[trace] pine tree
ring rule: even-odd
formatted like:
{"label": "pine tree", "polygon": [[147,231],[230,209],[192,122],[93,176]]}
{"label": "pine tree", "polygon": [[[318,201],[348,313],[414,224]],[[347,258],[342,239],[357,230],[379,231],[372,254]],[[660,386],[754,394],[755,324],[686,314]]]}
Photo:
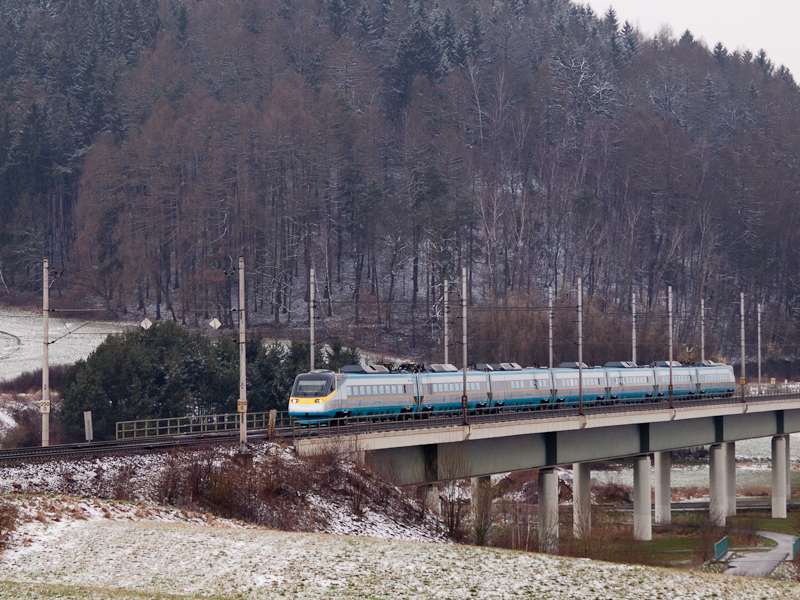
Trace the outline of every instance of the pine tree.
{"label": "pine tree", "polygon": [[362,43],[370,39],[373,33],[373,22],[366,2],[362,2],[356,15],[355,20],[357,36]]}
{"label": "pine tree", "polygon": [[477,59],[481,58],[483,52],[484,36],[484,32],[480,10],[474,4],[472,11],[469,30],[467,40],[467,47],[470,56]]}
{"label": "pine tree", "polygon": [[728,54],[727,50],[721,42],[717,42],[714,48],[713,52],[713,56],[720,66],[724,68],[727,62],[728,58]]}
{"label": "pine tree", "polygon": [[176,37],[179,46],[182,47],[188,43],[188,34],[187,32],[189,19],[188,10],[185,4],[181,3],[177,8],[175,17]]}
{"label": "pine tree", "polygon": [[624,50],[627,60],[631,60],[633,56],[638,50],[638,42],[636,38],[636,32],[632,25],[627,21],[625,21],[622,31],[622,37],[624,45]]}
{"label": "pine tree", "polygon": [[781,64],[776,73],[777,78],[791,88],[797,87],[795,81],[789,69]]}
{"label": "pine tree", "polygon": [[688,28],[682,35],[679,41],[679,45],[682,47],[686,47],[690,46],[694,44],[694,37]]}
{"label": "pine tree", "polygon": [[762,71],[767,75],[769,75],[773,72],[774,66],[771,60],[768,59],[766,51],[762,47],[759,51],[756,57],[755,62]]}
{"label": "pine tree", "polygon": [[327,8],[330,28],[333,34],[339,39],[347,32],[349,23],[349,2],[346,0],[327,0]]}
{"label": "pine tree", "polygon": [[392,85],[397,97],[398,107],[403,105],[406,101],[411,83],[416,75],[421,74],[428,76],[433,82],[436,78],[441,60],[436,42],[427,24],[421,19],[417,19],[404,32],[400,38],[392,69]]}
{"label": "pine tree", "polygon": [[619,33],[619,25],[615,10],[610,6],[605,15],[604,20],[604,24],[609,34],[614,36]]}

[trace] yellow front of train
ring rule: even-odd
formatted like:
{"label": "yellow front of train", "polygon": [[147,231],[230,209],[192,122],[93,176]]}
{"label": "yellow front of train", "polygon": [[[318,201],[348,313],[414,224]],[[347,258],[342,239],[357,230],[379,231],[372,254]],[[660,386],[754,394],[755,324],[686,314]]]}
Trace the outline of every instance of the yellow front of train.
{"label": "yellow front of train", "polygon": [[289,414],[302,424],[324,422],[334,419],[341,411],[341,400],[338,396],[337,375],[331,371],[323,370],[317,370],[301,374],[296,377],[289,400]]}

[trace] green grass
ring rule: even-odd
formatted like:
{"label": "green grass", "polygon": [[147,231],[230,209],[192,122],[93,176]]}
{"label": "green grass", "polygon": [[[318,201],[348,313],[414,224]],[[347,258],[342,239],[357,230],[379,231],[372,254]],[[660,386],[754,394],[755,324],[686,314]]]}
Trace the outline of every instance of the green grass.
{"label": "green grass", "polygon": [[779,544],[770,538],[760,536],[756,536],[759,542],[759,546],[767,548],[775,547]]}
{"label": "green grass", "polygon": [[800,528],[798,524],[800,520],[800,513],[794,510],[789,512],[787,519],[772,519],[769,511],[749,511],[741,513],[735,517],[729,518],[727,522],[729,528],[733,528],[755,530],[761,530],[787,534],[797,536],[800,532]]}
{"label": "green grass", "polygon": [[184,595],[165,594],[156,592],[141,592],[109,588],[102,588],[41,584],[28,582],[24,583],[0,580],[0,599],[31,600],[74,600],[181,600],[201,598],[205,600],[226,600],[224,596],[211,596],[198,594]]}
{"label": "green grass", "polygon": [[643,549],[649,552],[655,553],[659,552],[694,551],[696,547],[696,540],[686,537],[659,537],[659,539],[643,543]]}

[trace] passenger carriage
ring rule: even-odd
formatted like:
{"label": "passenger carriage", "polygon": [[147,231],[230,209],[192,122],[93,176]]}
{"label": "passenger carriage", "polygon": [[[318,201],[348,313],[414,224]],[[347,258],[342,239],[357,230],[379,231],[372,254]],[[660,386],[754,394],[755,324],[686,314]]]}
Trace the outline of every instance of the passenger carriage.
{"label": "passenger carriage", "polygon": [[656,381],[656,396],[664,398],[669,397],[669,386],[671,380],[673,388],[672,398],[695,398],[698,396],[697,375],[697,370],[695,367],[683,366],[678,361],[673,361],[671,370],[669,361],[657,361],[651,365],[654,369]]}
{"label": "passenger carriage", "polygon": [[730,397],[735,393],[736,387],[736,382],[732,366],[710,361],[704,361],[696,363],[697,367],[699,393],[701,397]]}
{"label": "passenger carriage", "polygon": [[[558,368],[552,369],[553,389],[553,395],[556,403],[562,403],[568,405],[576,405],[580,403],[581,395],[584,403],[601,403],[607,401],[607,380],[605,370],[594,368],[583,365],[580,370],[577,363],[561,363]],[[579,375],[582,371],[582,386],[579,385]]]}
{"label": "passenger carriage", "polygon": [[640,367],[633,362],[622,361],[608,363],[604,366],[608,382],[608,399],[614,401],[642,401],[653,397],[655,393],[655,375],[652,368]]}
{"label": "passenger carriage", "polygon": [[518,409],[538,407],[551,404],[553,399],[551,374],[549,370],[543,369],[528,368],[524,369],[515,363],[503,363],[499,364],[477,364],[475,369],[487,372],[490,383],[491,395],[491,407],[498,409]]}
{"label": "passenger carriage", "polygon": [[[418,412],[425,414],[438,414],[462,411],[462,396],[464,392],[464,381],[463,372],[452,365],[430,365],[428,372],[418,374],[419,398]],[[471,370],[467,371],[466,392],[468,409],[472,410],[488,408],[490,401],[490,390],[488,377],[485,372]]]}

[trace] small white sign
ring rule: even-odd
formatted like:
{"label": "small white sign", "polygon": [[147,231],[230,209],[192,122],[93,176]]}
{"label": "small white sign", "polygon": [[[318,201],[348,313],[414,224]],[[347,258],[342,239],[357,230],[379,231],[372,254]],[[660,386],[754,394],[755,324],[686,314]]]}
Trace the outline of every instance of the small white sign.
{"label": "small white sign", "polygon": [[85,435],[86,441],[90,443],[93,439],[92,415],[91,411],[84,411]]}
{"label": "small white sign", "polygon": [[140,324],[140,325],[143,329],[147,330],[151,327],[153,323],[147,318],[145,318]]}
{"label": "small white sign", "polygon": [[43,414],[48,414],[51,412],[50,407],[50,401],[48,400],[44,400],[44,399],[40,401],[40,413]]}
{"label": "small white sign", "polygon": [[221,323],[216,317],[210,321],[209,324],[212,328],[216,330],[221,326]]}

